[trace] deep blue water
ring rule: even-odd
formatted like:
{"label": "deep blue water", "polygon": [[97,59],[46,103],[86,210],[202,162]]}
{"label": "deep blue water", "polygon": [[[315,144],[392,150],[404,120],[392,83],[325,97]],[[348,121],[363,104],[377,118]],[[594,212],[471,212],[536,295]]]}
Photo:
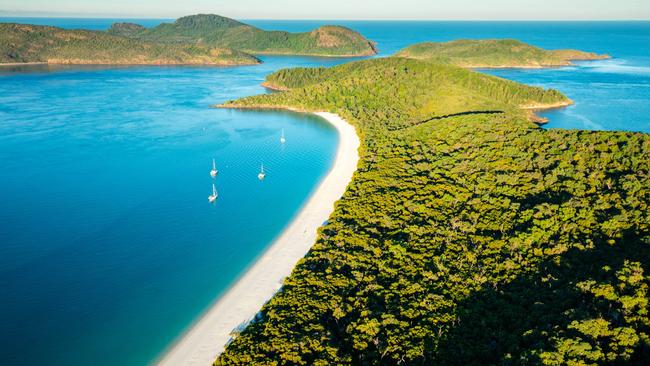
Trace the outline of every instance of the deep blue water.
{"label": "deep blue water", "polygon": [[[210,109],[209,105],[242,96],[265,92],[259,85],[267,74],[282,67],[333,65],[349,60],[316,58],[264,56],[264,65],[233,68],[195,67],[56,67],[0,68],[0,308],[0,358],[3,364],[102,365],[141,365],[152,361],[222,293],[283,229],[330,167],[337,142],[336,131],[319,119],[298,114],[274,112],[244,112]],[[491,70],[492,74],[563,91],[577,103],[574,107],[543,113],[551,119],[549,127],[650,131],[650,22],[366,22],[344,21],[335,23],[352,27],[377,42],[383,57],[413,42],[473,38],[516,38],[547,48],[575,48],[611,54],[614,59],[549,70]],[[0,19],[6,21],[47,24],[71,28],[106,29],[114,19]],[[250,22],[265,29],[307,30],[332,21],[255,21]],[[207,203],[212,181],[208,174],[212,157],[216,157],[220,173],[215,182],[221,195],[215,206]],[[262,161],[268,169],[267,181],[259,182],[255,176]],[[283,127],[289,140],[283,148],[278,141]],[[130,20],[152,26],[160,20]]]}

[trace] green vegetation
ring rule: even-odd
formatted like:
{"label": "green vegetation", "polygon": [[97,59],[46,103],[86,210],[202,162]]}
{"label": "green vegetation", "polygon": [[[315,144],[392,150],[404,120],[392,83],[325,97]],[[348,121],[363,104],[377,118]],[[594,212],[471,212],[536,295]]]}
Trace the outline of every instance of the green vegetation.
{"label": "green vegetation", "polygon": [[[388,124],[385,128],[394,129],[425,120],[455,114],[486,111],[498,111],[522,114],[521,108],[533,106],[540,108],[547,106],[567,105],[572,102],[558,91],[522,85],[512,81],[467,70],[456,66],[430,63],[399,58],[390,58],[374,61],[349,63],[333,68],[298,68],[281,70],[268,76],[265,85],[281,90],[300,88],[313,86],[307,90],[297,89],[291,95],[303,93],[302,97],[308,110],[317,109],[326,102],[346,109],[355,107],[359,102],[365,113],[376,114]],[[390,107],[385,106],[387,99],[391,101]],[[274,98],[269,104],[277,103]],[[408,83],[401,82],[407,77]],[[256,103],[263,100],[256,98]]]}
{"label": "green vegetation", "polygon": [[57,64],[199,64],[222,65],[256,64],[260,61],[252,56],[232,49],[214,48],[205,46],[176,44],[174,45],[150,43],[111,35],[105,33],[81,30],[67,30],[54,27],[4,23],[0,23],[0,63],[15,63],[38,62]]}
{"label": "green vegetation", "polygon": [[171,24],[162,24],[150,30],[134,23],[115,23],[108,32],[98,32],[83,30],[69,30],[46,26],[0,23],[0,63],[102,64],[183,64],[236,65],[261,63],[258,59],[248,53],[290,54],[332,56],[362,56],[375,54],[374,44],[350,29],[334,26],[325,26],[308,33],[269,32],[226,18],[215,15],[195,15],[181,18]]}
{"label": "green vegetation", "polygon": [[395,56],[402,57],[429,60],[435,62],[452,64],[463,67],[474,68],[530,67],[545,67],[566,66],[575,60],[595,60],[608,58],[610,56],[573,50],[546,50],[515,40],[504,39],[502,40],[459,40],[450,42],[438,43],[433,42],[417,44],[406,48],[398,52]]}
{"label": "green vegetation", "polygon": [[519,105],[551,103],[567,99],[558,92],[524,86],[464,69],[415,60],[393,58],[364,61],[327,69],[283,70],[269,79],[293,90],[230,101],[225,108],[292,108],[301,110],[335,112],[356,126],[362,142],[359,169],[308,255],[301,260],[280,291],[264,306],[255,321],[236,337],[214,365],[545,365],[648,364],[650,360],[650,326],[648,286],[650,282],[650,136],[641,133],[545,130],[530,122]]}
{"label": "green vegetation", "polygon": [[280,54],[330,56],[368,56],[376,53],[373,43],[358,33],[350,29],[338,26],[324,26],[308,33],[292,33],[281,31],[267,31],[227,18],[216,15],[199,14],[180,18],[173,23],[165,23],[150,29],[145,29],[137,25],[120,23],[113,26],[108,33],[161,43],[182,43],[206,45],[213,47],[220,47],[231,48],[254,54]]}
{"label": "green vegetation", "polygon": [[141,32],[146,31],[146,28],[140,25],[132,23],[126,23],[123,22],[119,23],[113,23],[111,27],[107,32],[112,35],[132,38],[137,36]]}

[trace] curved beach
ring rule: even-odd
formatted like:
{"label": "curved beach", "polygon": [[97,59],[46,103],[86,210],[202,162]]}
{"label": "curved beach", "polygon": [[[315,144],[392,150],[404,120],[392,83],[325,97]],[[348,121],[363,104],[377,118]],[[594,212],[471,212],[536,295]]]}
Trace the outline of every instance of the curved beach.
{"label": "curved beach", "polygon": [[328,218],[332,212],[336,201],[342,196],[356,169],[359,157],[358,150],[360,143],[354,127],[335,114],[323,112],[314,113],[331,123],[338,130],[339,140],[335,161],[329,172],[295,218],[281,235],[249,269],[203,316],[159,361],[158,365],[196,365],[205,366],[210,365],[223,350],[235,329],[251,320],[282,285],[284,278],[290,275],[297,262],[305,256],[316,240],[317,230]]}

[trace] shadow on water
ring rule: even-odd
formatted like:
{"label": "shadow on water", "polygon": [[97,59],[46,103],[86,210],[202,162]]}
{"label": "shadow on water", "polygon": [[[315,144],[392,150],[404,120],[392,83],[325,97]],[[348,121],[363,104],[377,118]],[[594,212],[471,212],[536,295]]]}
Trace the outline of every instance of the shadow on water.
{"label": "shadow on water", "polygon": [[[646,277],[641,282],[646,284],[650,267],[650,238],[647,233],[627,233],[619,244],[611,245],[604,241],[597,242],[593,248],[584,250],[572,249],[561,255],[551,257],[540,264],[537,270],[521,276],[502,286],[489,286],[465,299],[458,307],[456,324],[442,339],[433,358],[441,365],[502,365],[541,364],[540,352],[554,352],[553,336],[589,343],[586,349],[600,347],[604,354],[615,350],[607,347],[617,343],[605,334],[594,338],[580,333],[571,326],[572,322],[593,319],[604,319],[609,322],[610,329],[617,327],[632,327],[639,333],[649,334],[650,327],[639,320],[630,321],[630,317],[624,316],[621,297],[632,296],[629,282],[623,290],[619,271],[633,262],[640,263]],[[625,365],[647,365],[650,360],[650,348],[640,340],[630,360],[598,360],[596,364]],[[599,284],[608,284],[613,286],[618,297],[610,301],[579,289],[578,284],[586,281],[594,281]]]}

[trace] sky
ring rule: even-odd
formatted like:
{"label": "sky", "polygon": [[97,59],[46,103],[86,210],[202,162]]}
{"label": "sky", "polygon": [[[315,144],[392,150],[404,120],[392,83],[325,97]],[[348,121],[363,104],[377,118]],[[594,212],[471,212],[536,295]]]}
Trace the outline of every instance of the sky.
{"label": "sky", "polygon": [[199,13],[213,13],[239,19],[400,19],[459,20],[627,20],[633,19],[650,20],[650,0],[445,0],[242,0],[53,0],[0,0],[0,16],[48,16],[170,18]]}

